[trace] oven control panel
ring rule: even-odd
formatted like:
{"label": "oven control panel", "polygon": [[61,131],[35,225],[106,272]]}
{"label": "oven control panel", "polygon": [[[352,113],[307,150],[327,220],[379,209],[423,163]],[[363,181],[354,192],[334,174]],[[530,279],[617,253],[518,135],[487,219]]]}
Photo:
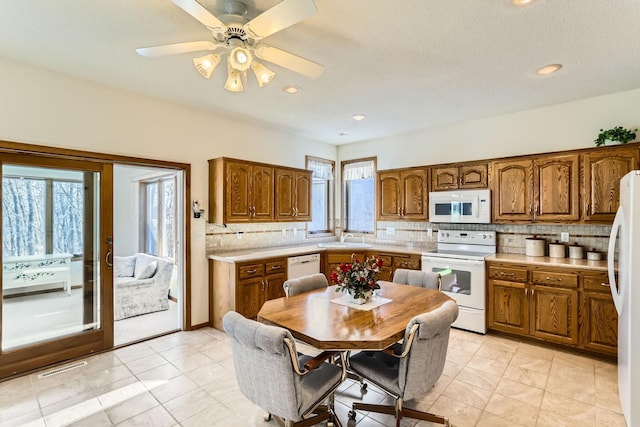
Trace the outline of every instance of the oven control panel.
{"label": "oven control panel", "polygon": [[438,243],[451,243],[473,245],[485,245],[496,246],[496,231],[475,231],[453,230],[438,230]]}

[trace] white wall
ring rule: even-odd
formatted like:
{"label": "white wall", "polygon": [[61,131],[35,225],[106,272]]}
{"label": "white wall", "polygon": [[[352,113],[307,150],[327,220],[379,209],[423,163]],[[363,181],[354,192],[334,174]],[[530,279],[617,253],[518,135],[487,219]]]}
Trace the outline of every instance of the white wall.
{"label": "white wall", "polygon": [[[336,160],[335,146],[295,136],[268,128],[217,116],[213,114],[75,79],[0,58],[0,140],[12,141],[138,157],[173,161],[191,164],[191,196],[207,207],[208,193],[208,159],[223,156],[227,156],[304,168],[306,154]],[[205,240],[192,238],[191,254],[192,262],[192,325],[208,321],[208,282]],[[192,235],[204,235],[205,221],[191,219]]]}
{"label": "white wall", "polygon": [[623,92],[498,116],[402,135],[340,146],[338,150],[339,160],[345,160],[377,155],[377,166],[379,170],[394,168],[473,160],[592,147],[601,127],[607,129],[619,125],[630,128],[640,128],[640,89]]}

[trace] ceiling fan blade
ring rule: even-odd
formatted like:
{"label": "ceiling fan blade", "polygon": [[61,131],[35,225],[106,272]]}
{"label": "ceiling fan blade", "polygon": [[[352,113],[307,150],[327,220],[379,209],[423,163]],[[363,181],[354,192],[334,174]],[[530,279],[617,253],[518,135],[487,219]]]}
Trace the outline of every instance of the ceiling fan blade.
{"label": "ceiling fan blade", "polygon": [[315,14],[317,10],[313,0],[283,0],[282,2],[264,12],[243,26],[245,31],[252,39],[259,40],[297,23]]}
{"label": "ceiling fan blade", "polygon": [[223,23],[195,0],[172,0],[175,4],[181,8],[215,33],[223,33],[227,30],[227,26]]}
{"label": "ceiling fan blade", "polygon": [[270,62],[300,74],[312,78],[317,78],[324,72],[324,66],[314,62],[290,53],[274,47],[266,45],[257,45],[254,51],[255,55],[259,58]]}
{"label": "ceiling fan blade", "polygon": [[192,42],[188,42],[166,45],[151,47],[139,48],[135,51],[140,55],[147,57],[157,57],[177,54],[191,52],[208,50],[206,51],[212,51],[223,46],[212,41],[196,41]]}

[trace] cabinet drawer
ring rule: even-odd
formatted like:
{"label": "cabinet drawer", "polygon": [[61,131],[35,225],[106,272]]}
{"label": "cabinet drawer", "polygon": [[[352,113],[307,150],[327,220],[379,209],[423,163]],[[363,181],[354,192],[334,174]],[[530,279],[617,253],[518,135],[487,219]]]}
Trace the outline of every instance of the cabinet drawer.
{"label": "cabinet drawer", "polygon": [[270,262],[266,262],[265,265],[265,271],[268,276],[268,274],[286,272],[286,260],[282,259],[278,259]]}
{"label": "cabinet drawer", "polygon": [[528,271],[524,269],[504,267],[489,267],[489,278],[491,279],[504,280],[518,282],[527,282],[528,278]]}
{"label": "cabinet drawer", "polygon": [[578,275],[572,274],[553,272],[534,271],[533,273],[532,282],[536,284],[557,286],[568,287],[572,287],[577,288],[578,282]]}
{"label": "cabinet drawer", "polygon": [[410,269],[415,270],[420,270],[420,258],[416,257],[402,257],[394,256],[394,266],[398,268]]}
{"label": "cabinet drawer", "polygon": [[[350,263],[352,259],[352,252],[343,252],[341,253],[327,253],[327,263],[331,264]],[[361,252],[357,253],[354,252],[353,254],[358,260],[363,261],[365,258],[365,254]]]}
{"label": "cabinet drawer", "polygon": [[390,267],[392,264],[392,257],[390,256],[384,255],[368,254],[368,256],[376,256],[374,257],[381,261],[382,261],[382,265],[385,267]]}
{"label": "cabinet drawer", "polygon": [[239,267],[239,278],[242,279],[254,277],[259,276],[264,276],[264,264],[251,264],[249,265],[244,265]]}
{"label": "cabinet drawer", "polygon": [[584,290],[588,290],[605,292],[610,293],[610,284],[609,279],[607,275],[599,275],[595,276],[583,276],[583,286]]}

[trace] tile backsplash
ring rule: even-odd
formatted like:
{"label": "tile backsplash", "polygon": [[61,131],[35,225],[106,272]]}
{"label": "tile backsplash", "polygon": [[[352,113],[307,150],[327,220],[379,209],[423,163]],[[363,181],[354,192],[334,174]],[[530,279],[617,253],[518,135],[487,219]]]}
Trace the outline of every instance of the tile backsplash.
{"label": "tile backsplash", "polygon": [[[355,234],[349,241],[359,241],[363,238],[366,243],[384,244],[415,247],[427,250],[435,248],[438,229],[459,230],[497,231],[497,252],[524,254],[526,238],[534,235],[545,239],[549,243],[560,239],[560,233],[565,232],[569,233],[569,241],[585,247],[585,251],[592,249],[603,252],[607,251],[611,225],[591,225],[575,224],[569,225],[553,224],[458,224],[399,221],[378,221],[374,234]],[[225,226],[207,223],[206,230],[207,253],[238,250],[250,248],[264,248],[295,245],[312,244],[335,240],[337,237],[307,237],[307,223],[303,222],[234,224]]]}

